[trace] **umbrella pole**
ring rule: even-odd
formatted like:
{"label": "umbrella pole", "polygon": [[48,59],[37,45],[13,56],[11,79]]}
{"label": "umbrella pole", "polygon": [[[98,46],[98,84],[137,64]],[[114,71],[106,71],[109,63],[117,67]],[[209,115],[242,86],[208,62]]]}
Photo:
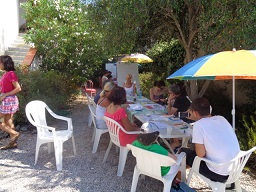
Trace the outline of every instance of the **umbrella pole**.
{"label": "umbrella pole", "polygon": [[235,132],[235,78],[233,75],[232,80],[232,87],[233,85],[232,92],[233,90],[232,97],[233,97],[232,100],[233,100],[232,103],[232,112],[231,110],[232,118],[232,126]]}

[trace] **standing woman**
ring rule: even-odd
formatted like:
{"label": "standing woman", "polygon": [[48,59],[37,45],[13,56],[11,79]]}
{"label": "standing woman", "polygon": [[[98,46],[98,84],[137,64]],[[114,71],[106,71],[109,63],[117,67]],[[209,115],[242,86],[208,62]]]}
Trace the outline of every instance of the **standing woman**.
{"label": "standing woman", "polygon": [[0,98],[1,103],[0,106],[0,118],[4,118],[4,123],[0,123],[0,129],[10,134],[10,141],[7,145],[0,148],[2,150],[17,148],[17,140],[20,135],[15,129],[12,119],[13,118],[13,114],[17,112],[19,108],[19,102],[17,97],[16,94],[22,90],[18,81],[18,78],[15,72],[14,63],[11,57],[6,55],[2,55],[1,57],[0,55],[0,70],[4,71],[4,73],[1,78],[0,81],[0,89],[1,93]]}

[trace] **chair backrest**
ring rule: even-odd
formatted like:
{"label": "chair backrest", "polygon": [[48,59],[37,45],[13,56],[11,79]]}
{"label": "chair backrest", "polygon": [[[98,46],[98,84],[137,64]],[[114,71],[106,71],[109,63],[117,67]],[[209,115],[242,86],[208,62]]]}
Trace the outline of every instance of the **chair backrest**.
{"label": "chair backrest", "polygon": [[93,81],[92,80],[88,80],[86,84],[87,84],[87,88],[93,88]]}
{"label": "chair backrest", "polygon": [[134,157],[136,157],[137,167],[140,170],[144,172],[149,174],[151,176],[157,178],[162,178],[161,171],[161,166],[170,166],[176,163],[176,161],[170,157],[153,152],[148,151],[129,144],[127,144],[127,147],[131,150]]}
{"label": "chair backrest", "polygon": [[104,121],[105,121],[108,128],[111,140],[115,145],[120,146],[119,133],[120,129],[121,130],[126,133],[128,132],[119,124],[119,123],[112,119],[108,117],[104,116]]}
{"label": "chair backrest", "polygon": [[92,97],[88,95],[89,94],[85,92],[88,102],[88,105],[91,105],[89,104],[93,105],[93,106],[96,110],[96,105],[97,105],[94,101]]}
{"label": "chair backrest", "polygon": [[92,104],[88,104],[89,109],[91,114],[93,124],[96,129],[96,111],[94,110],[96,110]]}
{"label": "chair backrest", "polygon": [[42,125],[47,126],[46,117],[46,108],[48,111],[48,108],[46,104],[42,101],[37,100],[33,100],[35,101],[32,101],[27,104],[25,109],[26,115],[28,119],[31,124],[37,127],[38,134],[44,135],[46,134],[50,132],[46,129],[41,128],[36,125]]}
{"label": "chair backrest", "polygon": [[232,169],[230,173],[228,178],[227,183],[232,183],[236,181],[239,177],[243,169],[249,158],[253,151],[254,152],[256,150],[256,146],[251,149],[247,151],[240,151],[239,153],[231,162]]}

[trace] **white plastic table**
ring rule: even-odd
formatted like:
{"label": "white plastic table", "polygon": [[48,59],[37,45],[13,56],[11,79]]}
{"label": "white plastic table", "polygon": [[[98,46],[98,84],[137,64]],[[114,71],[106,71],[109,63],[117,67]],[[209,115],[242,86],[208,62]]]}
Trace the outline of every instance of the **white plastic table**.
{"label": "white plastic table", "polygon": [[173,154],[175,154],[172,148],[169,143],[166,139],[173,138],[182,138],[182,147],[187,147],[187,143],[192,136],[193,129],[192,131],[192,126],[186,123],[179,119],[174,118],[176,119],[175,120],[170,117],[167,117],[162,114],[134,114],[135,118],[136,118],[143,123],[148,122],[154,123],[159,130],[159,136],[170,150]]}

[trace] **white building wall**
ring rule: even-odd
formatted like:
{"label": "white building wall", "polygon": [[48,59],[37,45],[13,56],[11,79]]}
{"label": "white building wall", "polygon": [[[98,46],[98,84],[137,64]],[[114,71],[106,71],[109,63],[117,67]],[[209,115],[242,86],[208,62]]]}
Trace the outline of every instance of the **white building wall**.
{"label": "white building wall", "polygon": [[18,35],[19,31],[19,0],[0,0],[0,5],[1,9],[0,14],[0,55],[4,54],[5,50],[7,50],[10,45],[11,45]]}

